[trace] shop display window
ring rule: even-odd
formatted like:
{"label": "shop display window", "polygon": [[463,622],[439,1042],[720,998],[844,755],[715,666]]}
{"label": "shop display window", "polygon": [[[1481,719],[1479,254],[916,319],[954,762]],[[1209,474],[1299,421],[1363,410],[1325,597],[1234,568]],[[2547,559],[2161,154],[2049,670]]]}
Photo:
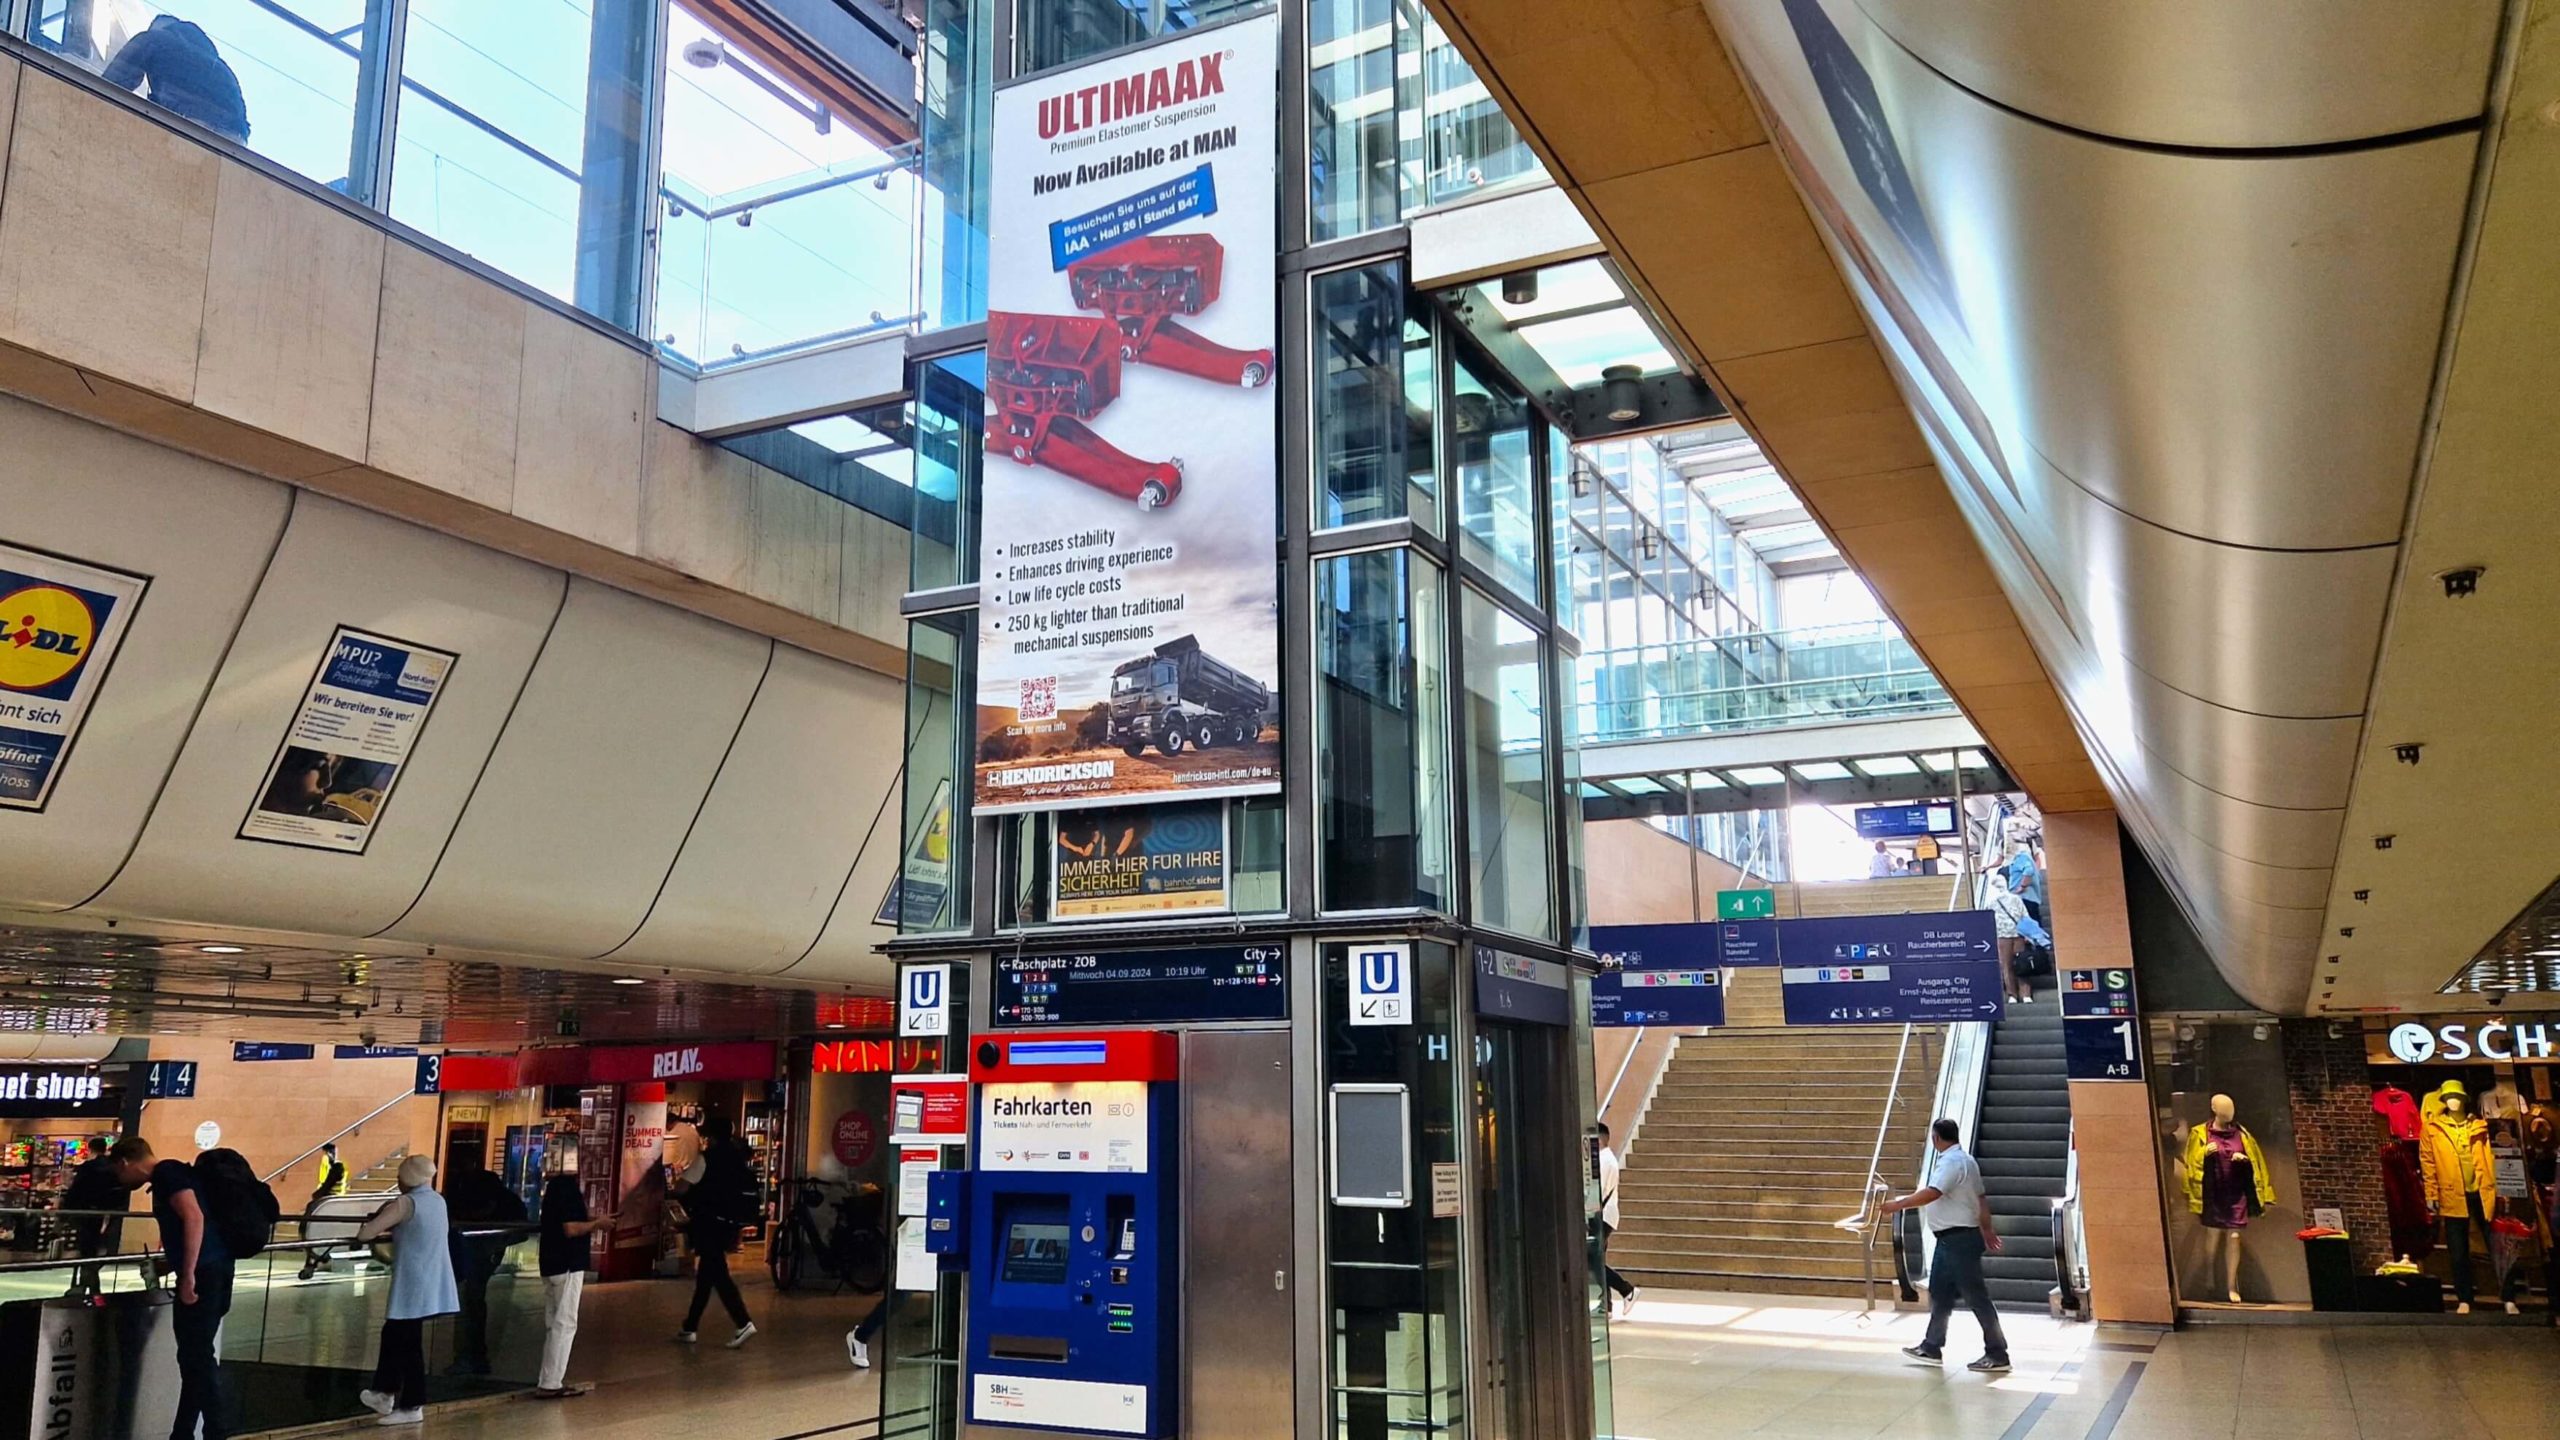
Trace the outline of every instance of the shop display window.
{"label": "shop display window", "polygon": [[2294,1120],[2278,1026],[2270,1021],[2171,1018],[2151,1022],[2153,1100],[2161,1150],[2160,1168],[2175,1284],[2180,1301],[2195,1305],[2308,1305],[2313,1297],[2300,1232],[2309,1222],[2303,1211]]}

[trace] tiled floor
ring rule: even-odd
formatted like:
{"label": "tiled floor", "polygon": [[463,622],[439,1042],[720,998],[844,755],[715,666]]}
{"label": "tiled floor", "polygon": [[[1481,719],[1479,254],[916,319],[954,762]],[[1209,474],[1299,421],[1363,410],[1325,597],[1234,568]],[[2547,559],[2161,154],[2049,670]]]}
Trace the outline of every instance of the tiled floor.
{"label": "tiled floor", "polygon": [[1867,1322],[1833,1302],[1650,1292],[1614,1331],[1616,1433],[1620,1440],[1673,1440],[1726,1435],[2067,1440],[2420,1440],[2424,1437],[2548,1437],[2560,1432],[2560,1331],[2496,1326],[2218,1326],[2173,1333],[2060,1323],[2035,1316],[2005,1316],[2015,1369],[2007,1376],[1977,1376],[1960,1368],[1981,1351],[1970,1316],[1955,1320],[1944,1371],[1910,1365],[1898,1350],[1918,1339],[1925,1316],[1881,1312]]}
{"label": "tiled floor", "polygon": [[[2544,1440],[2560,1431],[2560,1331],[2496,1326],[2209,1326],[2175,1334],[2007,1316],[2014,1370],[1996,1378],[1961,1370],[1980,1350],[1970,1317],[1956,1319],[1944,1371],[1911,1366],[1898,1351],[1919,1337],[1923,1316],[1881,1312],[1865,1322],[1838,1302],[1651,1291],[1613,1332],[1617,1440],[1678,1440],[1722,1436],[1999,1440],[2328,1440]],[[687,1290],[675,1282],[642,1282],[591,1289],[571,1375],[597,1387],[569,1402],[516,1401],[434,1414],[424,1432],[441,1440],[660,1440],[671,1432],[733,1440],[781,1440],[843,1426],[874,1411],[877,1374],[847,1367],[841,1337],[865,1305],[857,1298],[747,1292],[762,1333],[741,1352],[668,1343]]]}

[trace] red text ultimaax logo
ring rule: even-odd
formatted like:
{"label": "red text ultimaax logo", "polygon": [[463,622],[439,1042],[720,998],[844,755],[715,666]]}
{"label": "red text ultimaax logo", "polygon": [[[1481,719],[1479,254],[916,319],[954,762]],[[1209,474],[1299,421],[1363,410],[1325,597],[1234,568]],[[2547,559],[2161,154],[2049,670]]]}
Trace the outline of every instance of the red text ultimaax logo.
{"label": "red text ultimaax logo", "polygon": [[1225,52],[1206,55],[1041,99],[1038,109],[1038,126],[1041,139],[1052,139],[1100,125],[1135,118],[1156,110],[1225,93],[1222,70]]}

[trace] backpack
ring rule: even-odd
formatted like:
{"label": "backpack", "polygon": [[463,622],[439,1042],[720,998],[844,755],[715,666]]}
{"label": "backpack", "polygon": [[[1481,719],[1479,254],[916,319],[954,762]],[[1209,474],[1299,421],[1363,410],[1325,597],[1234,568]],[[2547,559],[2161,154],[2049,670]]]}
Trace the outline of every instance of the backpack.
{"label": "backpack", "polygon": [[220,1148],[202,1152],[193,1163],[200,1197],[208,1221],[220,1235],[232,1260],[250,1259],[264,1251],[282,1209],[271,1187],[259,1178],[244,1157],[234,1149]]}

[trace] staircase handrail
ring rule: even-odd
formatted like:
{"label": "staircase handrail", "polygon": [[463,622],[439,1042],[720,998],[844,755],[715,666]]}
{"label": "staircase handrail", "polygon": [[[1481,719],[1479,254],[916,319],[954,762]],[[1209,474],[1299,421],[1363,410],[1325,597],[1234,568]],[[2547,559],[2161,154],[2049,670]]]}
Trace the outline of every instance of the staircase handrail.
{"label": "staircase handrail", "polygon": [[[1883,1106],[1865,1180],[1861,1212],[1843,1225],[1853,1225],[1862,1232],[1863,1314],[1875,1308],[1876,1279],[1874,1258],[1877,1236],[1881,1230],[1879,1200],[1893,1191],[1881,1174],[1882,1154],[1896,1108],[1901,1078],[1908,1056],[1915,1026],[1906,1022],[1901,1028],[1896,1057]],[[1897,1283],[1908,1289],[1898,1274]]]}
{"label": "staircase handrail", "polygon": [[365,1125],[400,1104],[415,1097],[415,1091],[404,1090],[358,1119],[305,1150],[271,1172],[261,1177],[264,1182],[271,1183],[332,1144],[359,1130]]}
{"label": "staircase handrail", "polygon": [[1605,1093],[1599,1102],[1598,1113],[1605,1116],[1608,1112],[1631,1067],[1636,1056],[1642,1045],[1647,1027],[1639,1024]]}
{"label": "staircase handrail", "polygon": [[2085,1219],[2081,1200],[2075,1124],[2067,1152],[2063,1196],[2054,1203],[2052,1223],[2057,1288],[2064,1316],[2087,1320],[2090,1309],[2085,1244]]}

